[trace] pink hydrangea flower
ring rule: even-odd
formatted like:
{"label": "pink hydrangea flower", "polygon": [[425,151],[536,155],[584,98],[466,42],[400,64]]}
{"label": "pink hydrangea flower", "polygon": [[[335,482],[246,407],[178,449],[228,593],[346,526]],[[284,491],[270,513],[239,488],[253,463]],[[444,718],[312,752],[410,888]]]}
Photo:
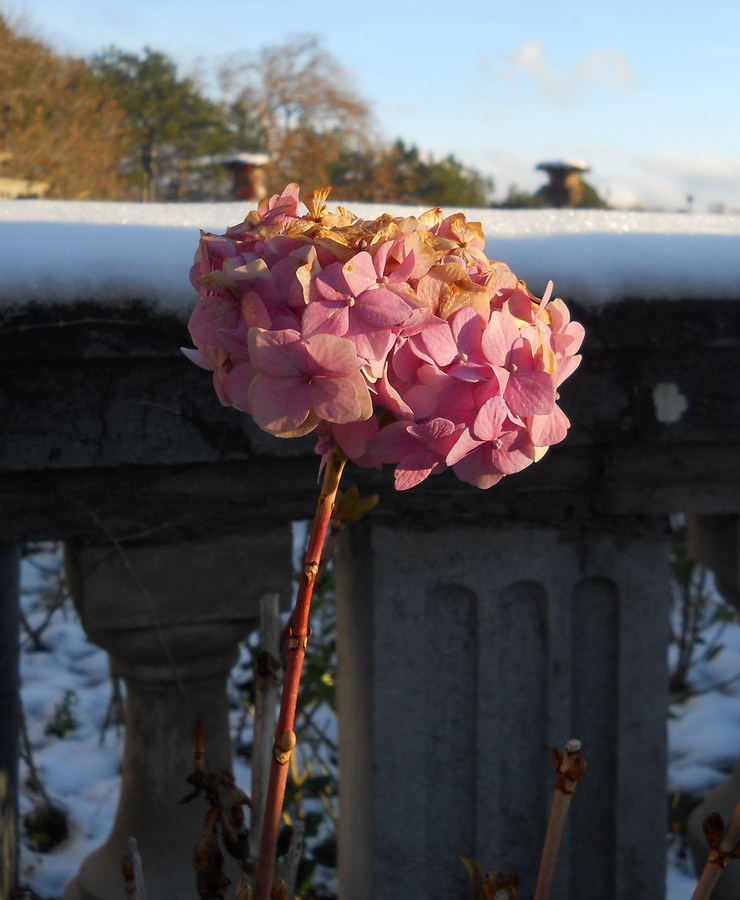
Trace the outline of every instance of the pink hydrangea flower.
{"label": "pink hydrangea flower", "polygon": [[566,436],[570,423],[557,404],[559,386],[577,368],[584,333],[561,299],[550,299],[551,288],[538,300],[504,263],[486,258],[482,228],[459,213],[445,218],[439,209],[415,217],[362,220],[340,207],[331,214],[325,204],[328,188],[305,197],[306,212],[301,214],[298,186],[289,185],[222,235],[203,234],[189,276],[200,293],[188,326],[196,349],[184,351],[193,362],[211,372],[219,401],[248,412],[260,427],[279,438],[316,434],[318,452],[325,458],[335,444],[360,466],[394,465],[396,489],[405,490],[450,467],[461,480],[485,488],[529,465]]}
{"label": "pink hydrangea flower", "polygon": [[248,389],[249,409],[257,424],[265,430],[278,436],[296,436],[312,432],[322,420],[329,423],[346,424],[368,419],[372,414],[372,403],[367,385],[360,372],[355,348],[351,341],[331,334],[314,334],[307,338],[290,329],[275,331],[252,328],[249,333],[250,360],[255,372]]}

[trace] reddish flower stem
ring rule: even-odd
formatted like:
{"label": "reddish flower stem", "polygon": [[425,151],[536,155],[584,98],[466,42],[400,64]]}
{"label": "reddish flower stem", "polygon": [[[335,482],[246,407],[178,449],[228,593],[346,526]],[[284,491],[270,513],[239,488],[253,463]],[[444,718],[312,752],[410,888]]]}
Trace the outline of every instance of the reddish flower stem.
{"label": "reddish flower stem", "polygon": [[271,900],[277,843],[290,758],[295,742],[293,729],[302,667],[309,631],[308,624],[311,599],[321,558],[321,553],[329,525],[346,457],[336,445],[326,466],[323,482],[305,555],[296,602],[291,618],[288,651],[279,717],[276,732],[257,868],[255,900]]}

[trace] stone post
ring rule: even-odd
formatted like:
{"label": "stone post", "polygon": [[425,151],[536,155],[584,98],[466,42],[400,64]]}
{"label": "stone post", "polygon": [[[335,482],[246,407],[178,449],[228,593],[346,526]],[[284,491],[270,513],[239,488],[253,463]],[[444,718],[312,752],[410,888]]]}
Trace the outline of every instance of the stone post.
{"label": "stone post", "polygon": [[64,900],[114,900],[126,897],[119,864],[132,836],[136,839],[142,859],[148,900],[194,900],[197,896],[192,854],[207,808],[201,797],[183,806],[179,802],[191,789],[185,779],[194,769],[192,731],[199,714],[205,729],[206,768],[232,768],[232,754],[225,680],[238,655],[238,644],[258,623],[260,596],[279,591],[287,602],[290,582],[291,537],[289,527],[227,534],[205,540],[128,548],[77,546],[70,548],[73,595],[89,638],[110,652],[113,669],[126,683],[125,745],[122,766],[122,787],[113,829],[104,845],[85,860],[77,876],[65,889]]}
{"label": "stone post", "polygon": [[446,900],[467,895],[471,887],[458,856],[477,858],[485,870],[520,871],[523,897],[533,892],[554,783],[550,751],[573,737],[581,738],[590,768],[575,797],[555,886],[555,897],[662,900],[664,891],[666,650],[668,601],[668,544],[660,530],[643,527],[561,527],[501,521],[475,527],[434,522],[434,531],[369,521],[348,533],[338,563],[339,730],[341,773],[339,860],[341,895],[356,900]]}
{"label": "stone post", "polygon": [[19,713],[18,605],[20,552],[20,544],[0,544],[0,900],[9,900],[15,893],[17,870],[17,789],[18,785],[17,768]]}

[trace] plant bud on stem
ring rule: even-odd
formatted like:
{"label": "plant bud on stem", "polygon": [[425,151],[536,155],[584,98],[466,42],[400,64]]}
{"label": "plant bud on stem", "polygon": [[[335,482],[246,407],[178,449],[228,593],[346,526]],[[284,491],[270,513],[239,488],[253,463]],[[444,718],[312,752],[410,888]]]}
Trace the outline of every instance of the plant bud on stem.
{"label": "plant bud on stem", "polygon": [[712,834],[715,817],[719,822],[720,834],[723,828],[721,817],[714,815],[708,817],[704,823],[704,832],[710,847],[710,852],[698,883],[691,900],[709,900],[712,890],[727,864],[731,859],[740,857],[740,843],[736,843],[740,834],[740,797],[734,809],[730,822],[721,841]]}
{"label": "plant bud on stem", "polygon": [[312,528],[304,558],[304,565],[295,606],[290,620],[288,649],[280,712],[276,732],[257,868],[256,900],[271,900],[278,834],[291,753],[295,745],[294,722],[302,666],[309,633],[308,623],[311,599],[319,567],[322,549],[330,521],[346,457],[336,445],[327,465]]}
{"label": "plant bud on stem", "polygon": [[586,770],[586,761],[581,751],[581,741],[573,739],[567,743],[563,753],[557,750],[553,750],[553,762],[557,776],[557,780],[541,860],[534,900],[550,900],[565,822],[572,797],[578,782]]}

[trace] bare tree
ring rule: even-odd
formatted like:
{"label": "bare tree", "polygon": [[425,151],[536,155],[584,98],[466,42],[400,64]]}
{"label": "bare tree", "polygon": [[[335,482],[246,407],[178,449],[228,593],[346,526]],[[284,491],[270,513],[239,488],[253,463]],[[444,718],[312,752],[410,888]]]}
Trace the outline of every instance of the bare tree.
{"label": "bare tree", "polygon": [[238,135],[241,149],[266,151],[272,159],[268,174],[272,189],[281,188],[287,181],[298,181],[306,191],[331,182],[332,166],[348,149],[368,146],[372,141],[374,127],[368,105],[352,90],[350,75],[326,52],[316,36],[300,36],[281,45],[265,48],[244,62],[230,63],[222,67],[219,74],[229,118]]}

